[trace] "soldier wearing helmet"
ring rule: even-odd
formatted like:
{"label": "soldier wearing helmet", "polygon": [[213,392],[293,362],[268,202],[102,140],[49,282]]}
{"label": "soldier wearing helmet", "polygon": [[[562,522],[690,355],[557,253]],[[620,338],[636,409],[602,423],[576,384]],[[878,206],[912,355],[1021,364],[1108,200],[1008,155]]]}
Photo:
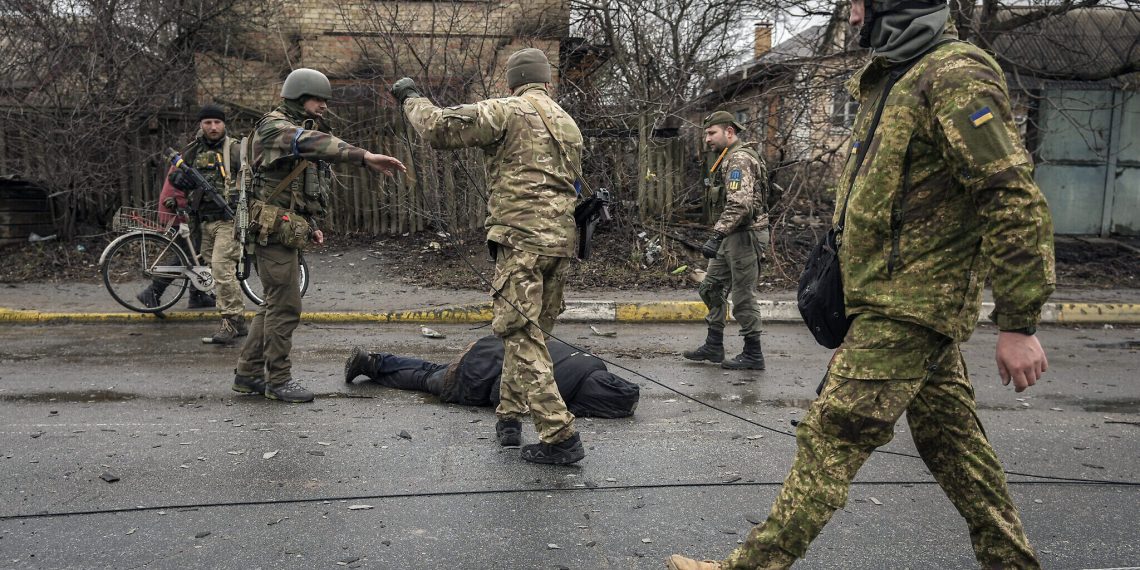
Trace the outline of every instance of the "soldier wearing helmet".
{"label": "soldier wearing helmet", "polygon": [[1048,360],[1035,334],[1042,307],[1055,287],[1052,221],[1045,199],[1033,180],[1031,158],[1019,139],[1002,70],[991,56],[956,36],[944,1],[854,0],[849,20],[872,53],[872,60],[849,80],[848,88],[861,107],[854,126],[851,154],[839,179],[835,224],[842,231],[839,250],[845,308],[851,326],[833,357],[821,393],[797,429],[798,454],[766,521],[752,529],[746,541],[721,562],[699,562],[675,554],[666,564],[672,570],[783,569],[802,557],[835,510],[845,506],[851,481],[874,450],[892,440],[897,421],[905,411],[914,442],[930,472],[967,523],[976,559],[983,568],[1040,569],[1011,497],[1001,465],[979,422],[973,392],[959,345],[970,337],[979,317],[983,284],[991,279],[995,308],[989,316],[999,330],[995,356],[1001,381],[1021,393],[1044,374]]}
{"label": "soldier wearing helmet", "polygon": [[302,307],[299,286],[300,252],[308,242],[323,243],[324,236],[319,224],[327,208],[331,179],[330,163],[356,164],[387,175],[406,169],[399,160],[354,146],[322,130],[322,120],[332,95],[331,85],[324,73],[303,67],[288,74],[281,91],[282,104],[259,119],[246,142],[246,159],[249,163],[250,220],[259,230],[255,236],[257,272],[265,293],[265,303],[258,308],[238,360],[233,389],[243,393],[261,393],[267,398],[289,402],[308,402],[314,397],[292,377],[290,357],[292,334],[299,322]]}
{"label": "soldier wearing helmet", "polygon": [[485,152],[491,187],[486,224],[488,244],[497,260],[493,285],[494,306],[493,331],[505,344],[496,434],[501,446],[518,446],[521,441],[521,418],[532,416],[541,442],[522,447],[521,456],[526,461],[551,464],[575,463],[585,455],[573,418],[555,384],[551,359],[544,338],[563,309],[563,289],[571,257],[575,255],[577,236],[574,214],[577,197],[575,181],[578,177],[583,140],[575,121],[550,97],[551,66],[543,51],[529,47],[513,53],[507,61],[506,77],[511,96],[440,109],[420,93],[411,78],[402,78],[391,88],[412,126],[435,148],[480,147]]}

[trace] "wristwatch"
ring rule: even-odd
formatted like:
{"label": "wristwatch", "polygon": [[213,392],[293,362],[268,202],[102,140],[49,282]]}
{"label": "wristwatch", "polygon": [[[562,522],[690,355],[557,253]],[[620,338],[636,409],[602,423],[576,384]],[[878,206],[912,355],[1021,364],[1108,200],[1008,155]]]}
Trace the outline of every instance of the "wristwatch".
{"label": "wristwatch", "polygon": [[1028,326],[1023,328],[1004,330],[1000,332],[1010,332],[1017,333],[1029,336],[1035,335],[1036,331],[1036,326]]}

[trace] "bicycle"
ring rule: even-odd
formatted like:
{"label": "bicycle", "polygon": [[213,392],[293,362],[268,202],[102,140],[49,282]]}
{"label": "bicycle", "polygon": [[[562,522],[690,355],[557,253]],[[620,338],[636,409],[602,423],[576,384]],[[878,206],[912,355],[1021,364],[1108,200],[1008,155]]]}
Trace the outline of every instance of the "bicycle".
{"label": "bicycle", "polygon": [[[175,305],[190,287],[208,293],[212,291],[215,283],[210,267],[204,266],[191,238],[185,210],[180,209],[177,216],[171,215],[169,221],[163,223],[157,210],[121,207],[113,218],[113,231],[125,233],[111,242],[101,254],[99,265],[104,285],[117,302],[133,312],[160,314]],[[265,302],[255,263],[251,264],[251,274],[239,282],[243,293],[258,306]],[[174,289],[174,295],[161,295],[156,306],[147,306],[136,295],[152,283],[162,283],[164,292]],[[309,284],[307,264],[302,254],[300,261],[300,295],[305,296]]]}

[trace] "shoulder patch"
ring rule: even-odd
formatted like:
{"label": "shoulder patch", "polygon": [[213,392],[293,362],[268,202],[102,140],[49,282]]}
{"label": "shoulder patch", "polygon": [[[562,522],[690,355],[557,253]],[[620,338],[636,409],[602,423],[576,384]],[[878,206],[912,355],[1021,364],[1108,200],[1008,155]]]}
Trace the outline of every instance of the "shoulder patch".
{"label": "shoulder patch", "polygon": [[985,106],[971,114],[969,118],[973,126],[977,128],[983,125],[994,118],[993,114],[989,106]]}
{"label": "shoulder patch", "polygon": [[736,181],[741,180],[742,176],[742,172],[739,168],[732,170],[729,174],[729,180]]}
{"label": "shoulder patch", "polygon": [[742,171],[738,168],[731,170],[728,175],[727,190],[732,191],[736,191],[741,187]]}

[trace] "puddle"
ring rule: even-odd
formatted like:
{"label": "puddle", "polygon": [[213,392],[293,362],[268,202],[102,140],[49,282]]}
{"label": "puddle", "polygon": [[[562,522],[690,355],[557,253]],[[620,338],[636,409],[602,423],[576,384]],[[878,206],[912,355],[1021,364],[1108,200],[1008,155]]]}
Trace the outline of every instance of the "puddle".
{"label": "puddle", "polygon": [[0,393],[0,401],[19,402],[54,403],[58,402],[71,403],[106,402],[128,401],[138,398],[137,394],[106,390],[91,390],[79,392],[37,392],[17,394]]}
{"label": "puddle", "polygon": [[1077,407],[1087,412],[1106,413],[1140,414],[1140,398],[1125,398],[1097,399],[1061,396],[1055,397],[1049,396],[1048,400],[1059,404]]}
{"label": "puddle", "polygon": [[1136,350],[1140,349],[1140,340],[1127,340],[1129,341],[1104,343],[1089,343],[1085,345],[1090,348],[1101,349],[1111,349],[1132,350]]}

